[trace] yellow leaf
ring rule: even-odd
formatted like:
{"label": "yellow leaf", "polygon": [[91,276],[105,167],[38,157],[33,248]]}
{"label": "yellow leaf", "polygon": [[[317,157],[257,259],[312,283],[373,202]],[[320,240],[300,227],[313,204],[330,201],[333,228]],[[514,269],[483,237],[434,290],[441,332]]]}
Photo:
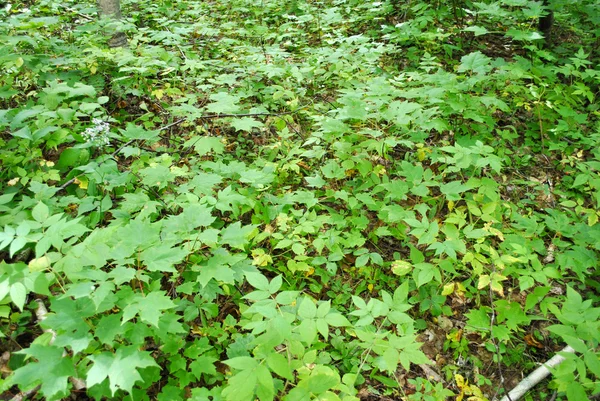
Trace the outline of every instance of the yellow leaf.
{"label": "yellow leaf", "polygon": [[412,264],[410,262],[399,260],[395,260],[391,265],[392,273],[396,275],[401,276],[408,274],[413,268]]}
{"label": "yellow leaf", "polygon": [[447,203],[448,210],[451,211],[454,209],[455,203],[455,202],[451,200],[450,199]]}
{"label": "yellow leaf", "polygon": [[19,57],[18,59],[17,57],[16,64],[15,62],[17,68],[20,68],[24,63],[24,62],[23,58]]}
{"label": "yellow leaf", "polygon": [[444,286],[442,292],[442,296],[446,296],[452,294],[454,291],[455,285],[454,283],[450,283],[445,285]]}
{"label": "yellow leaf", "polygon": [[84,177],[79,178],[81,179],[75,178],[74,183],[78,185],[81,189],[87,189],[88,187],[88,179]]}
{"label": "yellow leaf", "polygon": [[489,275],[481,275],[479,278],[478,285],[478,289],[482,289],[486,287],[490,284],[490,279]]}
{"label": "yellow leaf", "polygon": [[386,174],[386,170],[384,166],[380,165],[376,165],[373,170],[374,172],[377,176],[381,176],[385,174]]}
{"label": "yellow leaf", "polygon": [[456,383],[457,387],[462,390],[465,386],[466,385],[465,380],[463,376],[459,374],[455,374],[454,378]]}
{"label": "yellow leaf", "polygon": [[496,273],[494,273],[491,282],[491,289],[503,297],[504,296],[503,287],[501,283],[502,281],[506,280],[506,277]]}
{"label": "yellow leaf", "polygon": [[157,89],[151,92],[159,101],[164,95],[164,91],[161,89]]}
{"label": "yellow leaf", "polygon": [[262,249],[254,249],[252,252],[253,261],[252,263],[253,265],[262,267],[266,266],[270,263],[272,263],[272,259],[270,255],[266,254],[264,250]]}
{"label": "yellow leaf", "polygon": [[592,213],[588,214],[588,226],[592,226],[596,224],[598,221],[598,214],[596,213]]}

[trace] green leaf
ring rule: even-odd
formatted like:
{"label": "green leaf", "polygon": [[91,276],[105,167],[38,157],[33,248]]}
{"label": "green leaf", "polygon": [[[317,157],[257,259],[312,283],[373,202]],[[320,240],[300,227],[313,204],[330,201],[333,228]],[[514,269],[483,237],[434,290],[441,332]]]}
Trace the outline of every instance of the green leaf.
{"label": "green leaf", "polygon": [[27,291],[24,285],[20,282],[14,282],[10,287],[9,293],[12,301],[19,309],[19,310],[23,311],[24,303],[25,305]]}
{"label": "green leaf", "polygon": [[229,378],[227,387],[221,392],[226,401],[250,401],[254,400],[255,389],[258,379],[253,369],[246,369]]}
{"label": "green leaf", "polygon": [[566,393],[568,401],[580,401],[589,400],[589,399],[583,386],[577,381],[572,381],[568,384]]}
{"label": "green leaf", "polygon": [[250,117],[245,117],[243,118],[233,118],[230,124],[238,131],[252,132],[253,128],[262,128],[265,124]]}
{"label": "green leaf", "polygon": [[380,370],[388,372],[389,374],[393,374],[397,369],[398,364],[400,359],[400,354],[397,349],[391,348],[386,349],[382,355],[375,359],[375,364]]}
{"label": "green leaf", "polygon": [[126,129],[121,129],[119,130],[124,137],[131,140],[139,140],[156,141],[159,139],[160,131],[158,130],[153,130],[149,131],[140,126],[133,123],[127,123]]}
{"label": "green leaf", "polygon": [[32,344],[30,348],[17,352],[22,353],[34,358],[38,361],[36,362],[31,362],[15,371],[12,377],[13,383],[17,384],[23,389],[29,389],[41,383],[41,392],[46,400],[57,400],[68,396],[68,378],[76,375],[72,359],[70,357],[63,355],[64,349],[60,347],[49,346],[45,346],[37,344]]}
{"label": "green leaf", "polygon": [[222,154],[225,149],[225,145],[220,138],[216,137],[195,137],[186,142],[186,146],[189,143],[193,144],[194,148],[198,155],[198,156],[202,156],[213,153],[216,154]]}
{"label": "green leaf", "polygon": [[307,297],[303,297],[300,303],[298,310],[298,314],[301,318],[306,319],[311,319],[316,318],[317,308],[313,300]]}
{"label": "green leaf", "polygon": [[210,356],[206,356],[198,356],[195,360],[190,363],[189,368],[193,375],[199,380],[202,374],[213,375],[217,375],[216,366],[215,368],[214,362],[218,360],[218,359]]}
{"label": "green leaf", "polygon": [[114,314],[110,315],[106,315],[101,318],[100,319],[96,326],[94,334],[98,339],[101,343],[108,345],[112,344],[116,336],[122,334],[126,326],[121,324],[121,316],[118,314]]}
{"label": "green leaf", "polygon": [[177,247],[171,247],[167,244],[163,243],[163,244],[145,249],[140,255],[141,260],[145,263],[149,271],[172,272],[176,272],[174,265],[180,262],[189,254],[187,250]]}
{"label": "green leaf", "polygon": [[317,326],[315,320],[309,319],[302,321],[298,327],[297,325],[297,330],[300,335],[301,341],[308,345],[312,345],[315,341],[317,337]]}
{"label": "green leaf", "polygon": [[258,365],[258,361],[253,358],[244,356],[245,357],[241,357],[231,358],[222,362],[233,368],[239,370],[243,370],[254,369]]}
{"label": "green leaf", "polygon": [[289,393],[284,397],[284,401],[310,401],[314,398],[311,397],[311,392],[305,387],[307,386],[299,387],[297,386],[289,391]]}
{"label": "green leaf", "polygon": [[268,291],[270,294],[274,294],[278,292],[281,287],[283,283],[283,279],[281,275],[279,275],[272,279],[269,285]]}
{"label": "green leaf", "polygon": [[265,365],[261,364],[256,367],[255,374],[257,378],[258,385],[256,390],[256,394],[260,401],[271,401],[274,399],[275,391],[274,386],[273,379],[269,370]]}
{"label": "green leaf", "polygon": [[135,346],[119,347],[115,354],[107,352],[88,356],[93,363],[92,368],[88,371],[86,380],[88,388],[101,383],[107,378],[109,379],[109,387],[113,396],[119,388],[130,394],[135,383],[143,380],[138,371],[138,369],[149,367],[159,367],[155,360],[151,357],[150,352],[138,350]]}
{"label": "green leaf", "polygon": [[213,94],[209,97],[213,102],[208,104],[205,109],[209,112],[219,114],[229,114],[237,112],[241,109],[238,103],[240,101],[240,97],[231,95],[227,93],[223,92],[218,92],[220,93]]}
{"label": "green leaf", "polygon": [[230,264],[235,263],[240,260],[234,258],[226,251],[222,248],[219,248],[212,252],[215,254],[209,260],[205,262],[199,267],[200,271],[197,281],[204,287],[206,287],[211,279],[230,284],[234,284],[234,271],[229,266]]}
{"label": "green leaf", "polygon": [[240,182],[251,184],[254,187],[259,188],[263,188],[273,182],[275,178],[274,167],[268,166],[261,170],[255,169],[247,169],[240,172]]}
{"label": "green leaf", "polygon": [[453,181],[446,184],[440,185],[440,191],[446,196],[448,200],[456,201],[461,199],[460,193],[470,190],[470,186],[464,184],[460,181]]}
{"label": "green leaf", "polygon": [[242,227],[241,222],[238,221],[228,226],[222,230],[221,235],[221,243],[226,244],[234,248],[242,250],[250,243],[250,238],[252,237],[257,225],[246,225]]}
{"label": "green leaf", "polygon": [[391,269],[392,267],[392,273],[399,276],[403,276],[409,273],[413,270],[413,267],[411,263],[407,261],[399,260],[397,260],[392,262]]}
{"label": "green leaf", "polygon": [[175,179],[175,176],[168,167],[161,165],[155,165],[157,166],[148,167],[143,169],[138,172],[142,177],[142,184],[152,187],[164,188],[172,181]]}
{"label": "green leaf", "polygon": [[175,307],[175,305],[169,297],[165,296],[163,291],[154,291],[145,296],[137,294],[133,301],[128,304],[123,310],[123,322],[130,320],[137,315],[139,315],[140,319],[158,328],[158,321],[161,315],[161,311],[170,309]]}
{"label": "green leaf", "polygon": [[333,312],[328,314],[324,318],[328,325],[335,327],[344,327],[351,326],[351,324],[346,317],[339,313]]}
{"label": "green leaf", "polygon": [[43,223],[49,216],[49,208],[42,202],[40,202],[33,208],[32,213],[32,217],[37,221],[41,223]]}
{"label": "green leaf", "polygon": [[463,56],[461,59],[461,63],[458,68],[458,72],[463,72],[472,71],[478,74],[485,74],[492,70],[491,63],[491,59],[479,51]]}
{"label": "green leaf", "polygon": [[477,26],[469,26],[471,27],[464,28],[463,31],[472,32],[473,32],[475,36],[480,36],[489,33],[489,32],[485,27]]}
{"label": "green leaf", "polygon": [[267,355],[266,361],[269,367],[273,372],[282,377],[289,380],[293,380],[293,377],[291,368],[290,363],[287,358],[280,354],[276,352],[272,352]]}
{"label": "green leaf", "polygon": [[254,272],[249,272],[245,274],[247,282],[255,288],[262,291],[269,292],[269,284],[268,280],[263,274]]}
{"label": "green leaf", "polygon": [[316,394],[320,394],[338,385],[340,381],[338,373],[332,369],[324,366],[318,366],[313,372],[309,378],[300,382],[299,386],[305,387],[309,389],[311,393]]}
{"label": "green leaf", "polygon": [[188,221],[192,224],[194,228],[201,226],[206,227],[210,226],[216,219],[216,217],[212,216],[212,212],[213,208],[206,205],[196,204],[192,204],[185,207],[184,210],[183,215],[187,221]]}

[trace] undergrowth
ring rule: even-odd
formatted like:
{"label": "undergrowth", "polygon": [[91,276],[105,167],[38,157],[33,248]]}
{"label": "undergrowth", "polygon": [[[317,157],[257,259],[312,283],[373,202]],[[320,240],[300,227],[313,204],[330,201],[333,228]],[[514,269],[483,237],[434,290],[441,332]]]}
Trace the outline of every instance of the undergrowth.
{"label": "undergrowth", "polygon": [[544,44],[535,21],[547,11],[540,1],[469,2],[256,1],[126,1],[121,4],[125,19],[115,26],[129,37],[127,48],[108,49],[106,39],[115,24],[97,19],[93,2],[14,2],[0,12],[0,302],[1,366],[0,393],[41,399],[208,400],[484,400],[502,396],[531,371],[569,344],[575,351],[525,398],[529,400],[564,399],[580,401],[600,392],[600,320],[598,271],[600,251],[600,126],[598,109],[600,8],[594,1],[553,1],[556,20],[552,42]]}

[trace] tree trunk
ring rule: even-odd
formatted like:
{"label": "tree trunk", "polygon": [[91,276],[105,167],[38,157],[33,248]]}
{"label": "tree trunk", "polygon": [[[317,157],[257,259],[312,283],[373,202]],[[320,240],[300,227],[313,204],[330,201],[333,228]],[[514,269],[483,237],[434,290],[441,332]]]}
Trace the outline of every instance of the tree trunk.
{"label": "tree trunk", "polygon": [[[543,34],[545,39],[547,45],[551,40],[551,35],[552,27],[554,20],[554,14],[551,9],[547,9],[547,14],[539,19],[538,28]],[[543,4],[545,7],[549,7],[549,0],[543,0]]]}
{"label": "tree trunk", "polygon": [[[106,17],[118,20],[122,18],[120,7],[120,0],[97,0],[98,11],[100,18]],[[127,45],[127,39],[126,35],[122,32],[117,31],[113,34],[112,38],[108,41],[109,47],[122,47]]]}

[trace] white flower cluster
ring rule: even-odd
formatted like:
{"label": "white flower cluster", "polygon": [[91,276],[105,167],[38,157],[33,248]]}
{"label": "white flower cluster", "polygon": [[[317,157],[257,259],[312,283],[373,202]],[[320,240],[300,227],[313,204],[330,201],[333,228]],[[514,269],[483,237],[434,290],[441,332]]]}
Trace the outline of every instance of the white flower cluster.
{"label": "white flower cluster", "polygon": [[98,118],[94,118],[91,122],[95,125],[86,129],[82,134],[87,143],[93,143],[99,146],[108,145],[110,141],[108,135],[110,129],[110,125],[106,122]]}

